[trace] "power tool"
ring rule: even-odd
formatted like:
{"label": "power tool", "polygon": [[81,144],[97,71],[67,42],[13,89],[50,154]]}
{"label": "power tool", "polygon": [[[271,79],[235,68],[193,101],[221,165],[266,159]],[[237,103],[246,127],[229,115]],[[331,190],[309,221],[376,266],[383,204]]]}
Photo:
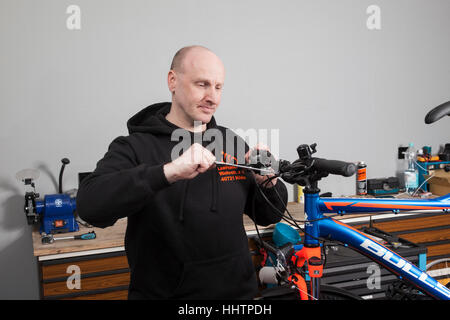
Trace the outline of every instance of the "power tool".
{"label": "power tool", "polygon": [[25,192],[25,198],[24,211],[29,225],[40,223],[40,233],[51,234],[69,232],[74,232],[79,230],[79,226],[75,219],[76,199],[73,195],[62,192],[62,176],[66,165],[70,163],[69,159],[63,157],[59,178],[59,193],[46,195],[42,199],[35,189],[35,181],[39,176],[39,171],[32,169],[25,169],[20,171],[16,174],[16,178],[24,183],[26,187],[33,189]]}

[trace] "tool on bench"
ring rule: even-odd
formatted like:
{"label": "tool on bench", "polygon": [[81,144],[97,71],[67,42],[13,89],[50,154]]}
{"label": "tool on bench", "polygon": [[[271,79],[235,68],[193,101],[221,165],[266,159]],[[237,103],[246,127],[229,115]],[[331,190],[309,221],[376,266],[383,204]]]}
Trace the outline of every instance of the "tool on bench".
{"label": "tool on bench", "polygon": [[62,178],[65,166],[70,163],[68,158],[61,159],[62,165],[59,176],[58,194],[47,194],[42,199],[35,189],[35,181],[39,176],[39,171],[34,169],[25,169],[20,171],[16,174],[16,178],[24,183],[27,189],[25,193],[25,198],[24,211],[29,225],[36,224],[40,224],[40,233],[45,234],[55,233],[74,232],[80,230],[75,218],[76,200],[74,195],[67,192],[63,194],[62,185]]}
{"label": "tool on bench", "polygon": [[63,237],[56,237],[55,238],[53,234],[47,234],[43,233],[41,239],[43,244],[50,244],[54,242],[54,241],[65,240],[91,240],[96,238],[96,234],[95,231],[92,231],[87,233],[79,235]]}

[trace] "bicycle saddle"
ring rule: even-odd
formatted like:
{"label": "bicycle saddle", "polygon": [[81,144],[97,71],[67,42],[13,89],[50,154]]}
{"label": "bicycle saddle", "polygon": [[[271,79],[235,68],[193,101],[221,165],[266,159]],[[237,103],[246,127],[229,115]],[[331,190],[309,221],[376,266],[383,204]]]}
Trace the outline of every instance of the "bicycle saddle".
{"label": "bicycle saddle", "polygon": [[428,113],[425,118],[425,122],[426,124],[430,124],[440,119],[446,115],[450,116],[450,101],[448,101],[434,108],[430,111]]}

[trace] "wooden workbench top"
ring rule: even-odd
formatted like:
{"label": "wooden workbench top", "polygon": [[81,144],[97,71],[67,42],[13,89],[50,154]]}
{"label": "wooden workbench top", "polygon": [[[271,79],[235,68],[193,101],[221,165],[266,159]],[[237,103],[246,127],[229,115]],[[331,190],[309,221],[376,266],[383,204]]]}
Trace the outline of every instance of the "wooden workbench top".
{"label": "wooden workbench top", "polygon": [[[80,230],[77,232],[55,235],[55,237],[62,237],[83,234],[91,231],[95,231],[97,238],[93,240],[68,240],[56,241],[50,244],[42,244],[41,237],[37,227],[33,231],[32,235],[34,252],[34,256],[41,257],[39,256],[53,255],[94,250],[114,248],[124,246],[124,240],[127,222],[126,217],[117,221],[113,226],[102,229],[94,227],[88,228],[84,226],[80,225]],[[298,203],[292,202],[288,204],[288,209],[295,219],[303,219],[303,204],[301,205]],[[256,229],[253,222],[248,216],[243,215],[243,219],[245,230],[248,232]],[[258,227],[259,230],[263,230],[268,228],[272,228],[274,226],[269,226],[267,227]]]}
{"label": "wooden workbench top", "polygon": [[[78,232],[55,235],[55,237],[62,236],[77,235],[93,231],[95,231],[97,238],[93,240],[72,240],[56,241],[51,244],[42,244],[41,236],[36,226],[32,235],[34,251],[34,256],[47,258],[51,256],[64,254],[83,253],[94,250],[124,250],[124,241],[127,222],[126,217],[117,221],[113,226],[102,229],[93,227],[90,228],[80,225],[80,229]],[[293,218],[300,220],[304,220],[304,209],[302,203],[288,202],[288,209]],[[255,226],[253,222],[247,215],[243,215],[243,221],[244,227],[248,235],[255,235]],[[353,214],[340,217],[336,217],[336,219],[350,221],[356,218],[368,219],[369,216],[375,216],[379,214],[375,213],[369,214],[367,212],[362,214]],[[258,226],[259,231],[263,233],[265,229],[273,229],[274,225],[264,227]]]}
{"label": "wooden workbench top", "polygon": [[90,240],[66,240],[56,241],[50,244],[42,244],[41,236],[37,227],[32,233],[34,255],[38,257],[42,256],[85,251],[111,248],[124,246],[124,240],[127,222],[126,217],[117,221],[113,226],[105,228],[99,228],[93,227],[89,228],[80,224],[78,232],[63,233],[53,235],[56,237],[63,237],[83,234],[94,230],[96,234],[96,239]]}

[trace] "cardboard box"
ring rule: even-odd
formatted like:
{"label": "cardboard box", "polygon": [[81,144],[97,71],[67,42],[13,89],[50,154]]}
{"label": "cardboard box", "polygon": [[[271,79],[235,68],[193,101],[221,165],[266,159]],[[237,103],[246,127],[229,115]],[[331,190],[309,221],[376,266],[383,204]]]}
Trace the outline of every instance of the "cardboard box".
{"label": "cardboard box", "polygon": [[[431,180],[428,180],[429,188],[430,192],[435,195],[441,196],[446,195],[450,193],[450,172],[445,172],[444,170],[440,169],[434,171],[434,176],[429,179]],[[427,179],[430,176],[426,176]]]}

